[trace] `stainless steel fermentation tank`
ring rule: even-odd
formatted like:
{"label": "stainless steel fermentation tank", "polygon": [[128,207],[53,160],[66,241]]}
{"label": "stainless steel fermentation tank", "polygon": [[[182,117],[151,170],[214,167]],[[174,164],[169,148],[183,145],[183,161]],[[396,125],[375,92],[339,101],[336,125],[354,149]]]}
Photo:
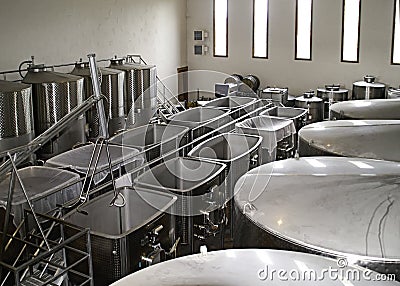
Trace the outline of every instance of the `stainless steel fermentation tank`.
{"label": "stainless steel fermentation tank", "polygon": [[263,165],[247,173],[239,179],[235,187],[235,212],[236,216],[234,248],[256,248],[283,249],[293,251],[311,253],[334,258],[346,258],[350,264],[362,266],[384,274],[395,274],[400,282],[400,252],[399,243],[400,233],[398,226],[400,211],[398,186],[399,163],[395,162],[346,157],[319,157],[303,157]]}
{"label": "stainless steel fermentation tank", "polygon": [[296,107],[301,108],[308,110],[308,114],[307,123],[308,124],[321,121],[323,120],[324,108],[324,104],[322,99],[315,96],[315,92],[314,91],[311,91],[304,93],[304,95],[300,97],[296,97],[295,102]]}
{"label": "stainless steel fermentation tank", "polygon": [[134,184],[145,189],[157,190],[178,196],[174,212],[174,218],[176,226],[175,233],[176,237],[181,239],[177,251],[178,255],[187,255],[199,250],[200,246],[205,245],[210,249],[217,250],[223,248],[224,228],[225,222],[222,208],[225,176],[224,172],[226,165],[222,163],[201,159],[179,157],[164,162],[146,171],[134,179]]}
{"label": "stainless steel fermentation tank", "polygon": [[0,80],[0,152],[24,145],[28,144],[34,137],[34,130],[32,110],[32,105],[31,88],[29,85]]}
{"label": "stainless steel fermentation tank", "polygon": [[[72,110],[83,102],[83,78],[77,76],[50,71],[46,70],[43,65],[38,66],[31,66],[23,79],[23,83],[32,84],[32,95],[33,107],[34,127],[36,136],[41,134],[59,121]],[[47,159],[70,149],[77,144],[86,142],[85,131],[85,125],[86,123],[85,116],[82,115],[67,128],[56,137],[42,147],[37,153],[40,158]]]}
{"label": "stainless steel fermentation tank", "polygon": [[[174,222],[170,214],[173,206],[177,199],[174,195],[157,191],[134,188],[124,188],[120,191],[126,203],[120,207],[110,207],[109,203],[113,198],[113,193],[108,193],[87,202],[81,208],[87,215],[75,210],[64,217],[65,221],[73,225],[77,226],[77,230],[68,229],[66,236],[71,238],[79,228],[90,228],[91,234],[91,252],[93,264],[94,285],[109,285],[115,281],[135,271],[164,260],[166,255],[164,248],[168,251],[175,239],[174,228]],[[77,253],[67,251],[67,261],[75,261]],[[84,239],[75,242],[76,246],[85,245]],[[80,270],[86,266],[81,263],[76,268]]]}
{"label": "stainless steel fermentation tank", "polygon": [[124,97],[125,115],[127,118],[126,126],[129,128],[137,127],[149,124],[149,122],[156,112],[157,108],[157,78],[156,67],[152,65],[145,65],[134,63],[126,63],[124,59],[112,59],[109,67],[113,69],[121,70],[125,72],[125,86]]}
{"label": "stainless steel fermentation tank", "polygon": [[265,99],[270,99],[277,105],[278,105],[282,104],[286,106],[288,102],[288,88],[287,88],[268,87],[262,91],[260,95],[260,98]]}
{"label": "stainless steel fermentation tank", "polygon": [[369,75],[365,76],[363,81],[360,81],[353,83],[353,89],[352,98],[353,100],[366,99],[366,100],[373,99],[384,99],[386,95],[386,88],[385,84],[381,83],[375,82],[375,77],[373,76],[367,76]]}
{"label": "stainless steel fermentation tank", "polygon": [[[125,125],[124,96],[124,82],[125,76],[124,71],[106,68],[99,68],[99,72],[101,77],[101,93],[105,96],[106,100],[104,103],[106,114],[109,121],[108,124],[108,130],[110,135],[114,134],[118,131],[124,129]],[[84,95],[86,99],[93,94],[93,89],[89,63],[80,62],[76,64],[71,74],[83,77],[84,79]],[[93,106],[86,114],[87,122],[89,127],[88,134],[89,139],[93,140],[99,137],[99,119],[96,106]]]}
{"label": "stainless steel fermentation tank", "polygon": [[400,120],[332,120],[311,124],[301,129],[299,133],[299,154],[301,157],[318,156],[333,156],[354,157],[367,158],[400,162],[400,151],[399,147],[400,135]]}
{"label": "stainless steel fermentation tank", "polygon": [[348,90],[342,88],[338,85],[333,84],[331,85],[325,85],[325,88],[321,88],[317,89],[317,97],[322,98],[324,105],[324,119],[330,120],[332,116],[331,115],[330,109],[332,104],[339,102],[346,101],[348,100]]}

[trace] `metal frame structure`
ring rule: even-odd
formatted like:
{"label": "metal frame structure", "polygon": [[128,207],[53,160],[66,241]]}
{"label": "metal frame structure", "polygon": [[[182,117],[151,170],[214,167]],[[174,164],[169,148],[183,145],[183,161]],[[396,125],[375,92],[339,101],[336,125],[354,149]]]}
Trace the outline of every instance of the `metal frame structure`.
{"label": "metal frame structure", "polygon": [[[90,231],[69,225],[58,218],[42,214],[36,214],[24,189],[23,184],[17,173],[17,166],[24,161],[65,128],[74,120],[89,109],[96,103],[99,110],[103,110],[103,120],[100,120],[102,132],[99,154],[104,143],[108,146],[107,122],[100,92],[95,55],[88,55],[90,64],[94,95],[89,98],[54,125],[27,145],[10,150],[6,153],[0,153],[0,157],[8,155],[8,159],[0,165],[0,177],[13,170],[10,182],[9,202],[12,202],[13,186],[16,176],[24,192],[27,200],[30,205],[30,210],[26,210],[25,218],[13,234],[7,233],[7,224],[0,233],[3,237],[2,248],[0,252],[0,257],[14,240],[24,245],[15,262],[11,266],[0,260],[0,268],[12,274],[16,285],[23,285],[31,276],[33,280],[38,274],[43,278],[45,270],[51,267],[58,270],[51,277],[36,281],[40,285],[57,285],[56,281],[61,282],[69,274],[83,278],[81,285],[93,285],[90,242]],[[271,101],[263,100],[258,100],[226,113],[190,130],[192,134],[202,128],[213,126],[217,126],[215,129],[160,157],[129,171],[130,174],[137,175],[150,166],[155,166],[168,157],[179,155],[185,156],[190,149],[204,140],[216,134],[234,131],[236,122],[258,115],[272,105]],[[160,106],[168,110],[169,115],[160,118],[168,122],[168,117],[184,109],[172,92],[157,78],[158,82],[161,82],[161,91],[158,87],[157,96]],[[85,192],[74,202],[73,207],[79,206],[89,199],[89,194],[100,192],[107,188],[112,187],[114,191],[114,199],[110,202],[110,206],[117,206],[116,201],[121,196],[115,186],[114,177],[112,180]],[[86,250],[77,249],[71,246],[72,242],[86,235]],[[80,259],[67,266],[66,253],[72,251],[81,255]],[[80,273],[73,269],[77,263],[88,262],[88,273]],[[143,150],[131,157],[143,156],[154,148],[158,148],[161,142]],[[126,58],[131,62],[137,63],[135,57],[140,63],[147,64],[140,55],[131,55]],[[94,161],[94,170],[92,175],[97,174],[96,166],[98,161],[95,155],[97,147],[95,147],[92,156],[91,165]],[[73,227],[77,233],[70,237],[66,238],[64,229]],[[52,259],[62,253],[61,259],[64,263],[55,263]],[[59,209],[57,214],[59,218],[63,211],[68,209],[68,204]],[[6,213],[8,214],[6,221],[10,217],[11,203],[8,203]],[[232,119],[230,115],[239,114],[244,111],[245,115]],[[31,258],[20,265],[22,257],[27,255]],[[107,151],[110,171],[112,174],[111,160]],[[79,181],[84,182],[88,179],[89,173]],[[176,100],[177,104],[171,102],[171,98]],[[24,238],[17,237],[24,232]],[[230,119],[220,121],[222,117]],[[31,226],[33,220],[35,223],[34,227]],[[167,98],[167,93],[171,95]],[[57,235],[53,233],[59,231]]]}
{"label": "metal frame structure", "polygon": [[[6,285],[7,282],[13,281],[13,285],[60,285],[67,282],[69,275],[73,275],[81,280],[80,285],[93,285],[93,280],[91,256],[90,234],[88,229],[77,229],[61,220],[52,216],[37,214],[33,217],[39,217],[41,227],[46,234],[46,241],[42,236],[37,234],[37,227],[32,228],[31,223],[34,212],[26,210],[25,217],[16,230],[14,234],[0,233],[9,239],[5,249],[8,250],[13,242],[20,246],[16,260],[10,265],[0,260],[0,264],[3,274],[6,274],[0,285]],[[83,273],[78,271],[74,268],[82,263],[87,263],[88,273]],[[83,237],[85,238],[86,244],[82,249],[74,245],[74,242]],[[66,252],[73,253],[77,256],[76,260],[67,263],[66,256]],[[19,238],[15,233],[22,232],[23,228],[26,232],[23,238]],[[69,237],[65,235],[66,230],[72,230],[75,234]],[[53,275],[46,275],[47,270],[55,272]],[[44,246],[45,240],[51,249]]]}

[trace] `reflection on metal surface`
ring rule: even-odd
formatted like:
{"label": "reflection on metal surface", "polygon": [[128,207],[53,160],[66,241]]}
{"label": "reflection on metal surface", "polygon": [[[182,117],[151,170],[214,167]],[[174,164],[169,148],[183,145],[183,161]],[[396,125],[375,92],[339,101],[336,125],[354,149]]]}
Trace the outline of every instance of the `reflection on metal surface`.
{"label": "reflection on metal surface", "polygon": [[[235,202],[238,216],[235,245],[242,247],[273,247],[320,254],[335,257],[355,257],[358,264],[383,273],[393,273],[399,275],[400,253],[398,242],[400,238],[400,231],[397,226],[400,215],[400,203],[399,182],[400,165],[393,162],[351,158],[316,157],[312,158],[289,159],[281,162],[285,167],[279,170],[279,176],[275,173],[273,163],[264,165],[249,172],[238,181],[235,188]],[[256,209],[251,214],[245,210],[250,202]],[[284,224],[277,223],[277,218],[282,218],[283,209],[285,213]],[[324,175],[318,172],[323,165]],[[270,178],[266,187],[265,182]]]}
{"label": "reflection on metal surface", "polygon": [[388,120],[393,119],[400,119],[400,98],[394,99],[377,99],[373,100],[351,101],[337,103],[332,105],[331,109],[333,114],[333,118],[340,119],[384,119]]}
{"label": "reflection on metal surface", "polygon": [[392,161],[400,161],[399,143],[400,137],[400,122],[397,120],[340,120],[336,121],[329,121],[312,124],[307,126],[300,130],[299,135],[299,152],[300,156],[318,156],[322,155],[355,157],[387,160]]}
{"label": "reflection on metal surface", "polygon": [[[123,71],[106,68],[98,68],[101,76],[101,92],[107,100],[104,103],[108,119],[109,133],[111,135],[125,127],[124,103],[124,77],[125,75]],[[74,69],[72,70],[71,74],[83,77],[84,79],[84,95],[86,99],[93,94],[92,82],[89,64],[80,62],[76,64]],[[92,106],[94,107],[86,113],[87,121],[89,125],[89,138],[94,139],[100,136],[99,131],[99,120],[96,106]]]}
{"label": "reflection on metal surface", "polygon": [[154,189],[172,193],[178,196],[176,207],[173,211],[177,223],[176,235],[182,239],[182,246],[179,252],[183,256],[194,252],[200,245],[204,244],[211,249],[219,249],[223,246],[224,218],[222,207],[224,203],[224,190],[223,188],[225,164],[210,161],[202,159],[186,158],[176,158],[167,161],[152,168],[137,177],[134,182],[137,186],[144,188]]}
{"label": "reflection on metal surface", "polygon": [[361,100],[380,99],[384,99],[386,96],[386,88],[385,84],[381,83],[375,82],[375,77],[373,76],[365,76],[363,81],[361,81],[353,83],[353,90],[352,99],[355,100]]}
{"label": "reflection on metal surface", "polygon": [[128,119],[126,124],[128,128],[132,128],[142,126],[148,124],[151,118],[155,115],[157,107],[157,76],[156,67],[152,65],[144,65],[131,62],[127,62],[123,59],[112,59],[109,67],[113,69],[121,70],[125,72],[125,93],[124,97],[125,115]]}
{"label": "reflection on metal surface", "polygon": [[[336,260],[324,257],[301,253],[273,250],[251,249],[243,249],[241,250],[226,250],[206,253],[207,255],[198,254],[180,258],[159,264],[145,270],[130,275],[111,285],[114,286],[143,285],[156,286],[195,285],[227,285],[231,286],[254,285],[315,285],[344,286],[352,285],[356,286],[367,285],[398,285],[394,282],[377,282],[377,273],[359,267],[355,267],[347,263],[343,264],[340,260]],[[328,275],[329,269],[336,271],[337,275]]]}
{"label": "reflection on metal surface", "polygon": [[[34,117],[35,135],[38,136],[47,130],[53,125],[59,122],[64,116],[72,111],[76,107],[82,104],[83,100],[83,78],[77,76],[50,71],[45,70],[42,66],[32,66],[23,79],[24,83],[32,84],[32,92]],[[40,151],[40,155],[46,159],[50,157],[61,153],[71,148],[78,143],[85,143],[86,141],[84,130],[85,122],[85,117],[81,116],[66,130],[57,138],[44,146]]]}
{"label": "reflection on metal surface", "polygon": [[34,135],[33,116],[32,105],[31,88],[29,85],[23,84],[0,80],[0,103],[1,101],[0,110],[0,151],[4,151],[27,144],[33,139]]}
{"label": "reflection on metal surface", "polygon": [[[152,262],[150,253],[157,248],[158,243],[164,247],[170,247],[174,239],[174,235],[167,232],[174,227],[171,216],[163,214],[176,203],[176,197],[170,194],[136,188],[125,188],[120,191],[126,199],[126,206],[119,208],[108,205],[114,194],[109,193],[96,198],[83,205],[80,212],[74,211],[64,217],[65,221],[83,228],[90,228],[93,266],[95,281],[95,285],[108,285],[126,275],[145,267],[140,264],[143,255]],[[162,230],[161,226],[165,226],[169,230]],[[126,254],[129,248],[129,255]],[[69,259],[73,259],[72,255]]]}

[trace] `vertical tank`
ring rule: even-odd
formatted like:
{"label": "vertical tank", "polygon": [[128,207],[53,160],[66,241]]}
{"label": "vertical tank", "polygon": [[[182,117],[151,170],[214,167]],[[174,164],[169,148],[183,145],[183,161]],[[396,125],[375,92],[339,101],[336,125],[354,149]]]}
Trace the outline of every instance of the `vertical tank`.
{"label": "vertical tank", "polygon": [[131,128],[147,125],[156,112],[157,108],[157,78],[156,67],[152,65],[145,65],[134,63],[126,63],[124,59],[117,58],[111,60],[110,68],[125,71],[125,92],[124,96],[125,110],[125,115],[127,118],[127,127]]}
{"label": "vertical tank", "polygon": [[2,152],[17,147],[28,144],[34,137],[34,131],[32,109],[31,87],[29,85],[7,81],[0,80],[0,152]]}
{"label": "vertical tank", "polygon": [[386,88],[385,84],[377,82],[375,82],[376,77],[367,75],[368,76],[365,76],[363,81],[360,81],[353,83],[353,88],[352,99],[355,100],[360,100],[367,99],[365,100],[374,99],[384,99],[386,95]]}
{"label": "vertical tank", "polygon": [[[77,76],[50,71],[46,70],[42,64],[38,66],[31,66],[23,79],[23,83],[32,84],[32,96],[33,106],[34,128],[37,137],[62,119],[68,113],[83,102],[83,78]],[[40,149],[37,154],[41,159],[47,159],[70,149],[77,144],[86,142],[85,133],[85,116],[82,115],[68,127]]]}
{"label": "vertical tank", "polygon": [[[101,93],[105,96],[106,100],[104,103],[107,118],[109,118],[108,129],[110,135],[116,134],[114,133],[125,128],[124,97],[124,82],[125,76],[124,71],[107,68],[99,68],[101,79]],[[75,66],[71,74],[83,77],[84,78],[84,82],[83,86],[85,99],[89,98],[93,93],[93,88],[89,65],[87,62],[78,62]],[[93,106],[86,114],[87,122],[89,127],[88,134],[89,139],[94,140],[99,137],[99,119],[96,106]]]}
{"label": "vertical tank", "polygon": [[322,99],[324,103],[324,119],[330,120],[331,118],[330,109],[331,105],[338,102],[347,101],[348,99],[348,90],[343,88],[341,88],[340,84],[333,84],[331,85],[325,85],[325,88],[318,88],[317,91],[317,97],[322,98]]}
{"label": "vertical tank", "polygon": [[308,117],[306,122],[309,124],[316,122],[322,121],[324,116],[324,104],[322,99],[315,96],[315,91],[311,90],[308,92],[306,92],[302,95],[304,96],[296,97],[295,102],[295,106],[299,108],[302,108],[308,110]]}

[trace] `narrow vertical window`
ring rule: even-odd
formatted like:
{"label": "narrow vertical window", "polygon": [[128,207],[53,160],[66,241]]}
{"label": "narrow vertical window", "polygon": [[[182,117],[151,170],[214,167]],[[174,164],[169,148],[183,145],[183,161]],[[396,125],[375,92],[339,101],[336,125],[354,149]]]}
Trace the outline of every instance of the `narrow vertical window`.
{"label": "narrow vertical window", "polygon": [[394,20],[393,29],[393,34],[392,53],[392,64],[400,64],[400,2],[399,0],[395,0]]}
{"label": "narrow vertical window", "polygon": [[214,56],[219,57],[228,57],[228,0],[214,0],[214,16],[213,14],[214,19],[213,23],[214,33],[213,32],[214,38]]}
{"label": "narrow vertical window", "polygon": [[268,58],[268,24],[269,4],[269,0],[253,0],[253,58]]}
{"label": "narrow vertical window", "polygon": [[342,62],[350,62],[359,63],[359,50],[360,28],[360,18],[361,4],[361,0],[343,0],[342,25],[342,53],[341,58]]}
{"label": "narrow vertical window", "polygon": [[313,0],[296,0],[296,29],[295,52],[295,60],[311,60],[312,35],[312,12]]}

